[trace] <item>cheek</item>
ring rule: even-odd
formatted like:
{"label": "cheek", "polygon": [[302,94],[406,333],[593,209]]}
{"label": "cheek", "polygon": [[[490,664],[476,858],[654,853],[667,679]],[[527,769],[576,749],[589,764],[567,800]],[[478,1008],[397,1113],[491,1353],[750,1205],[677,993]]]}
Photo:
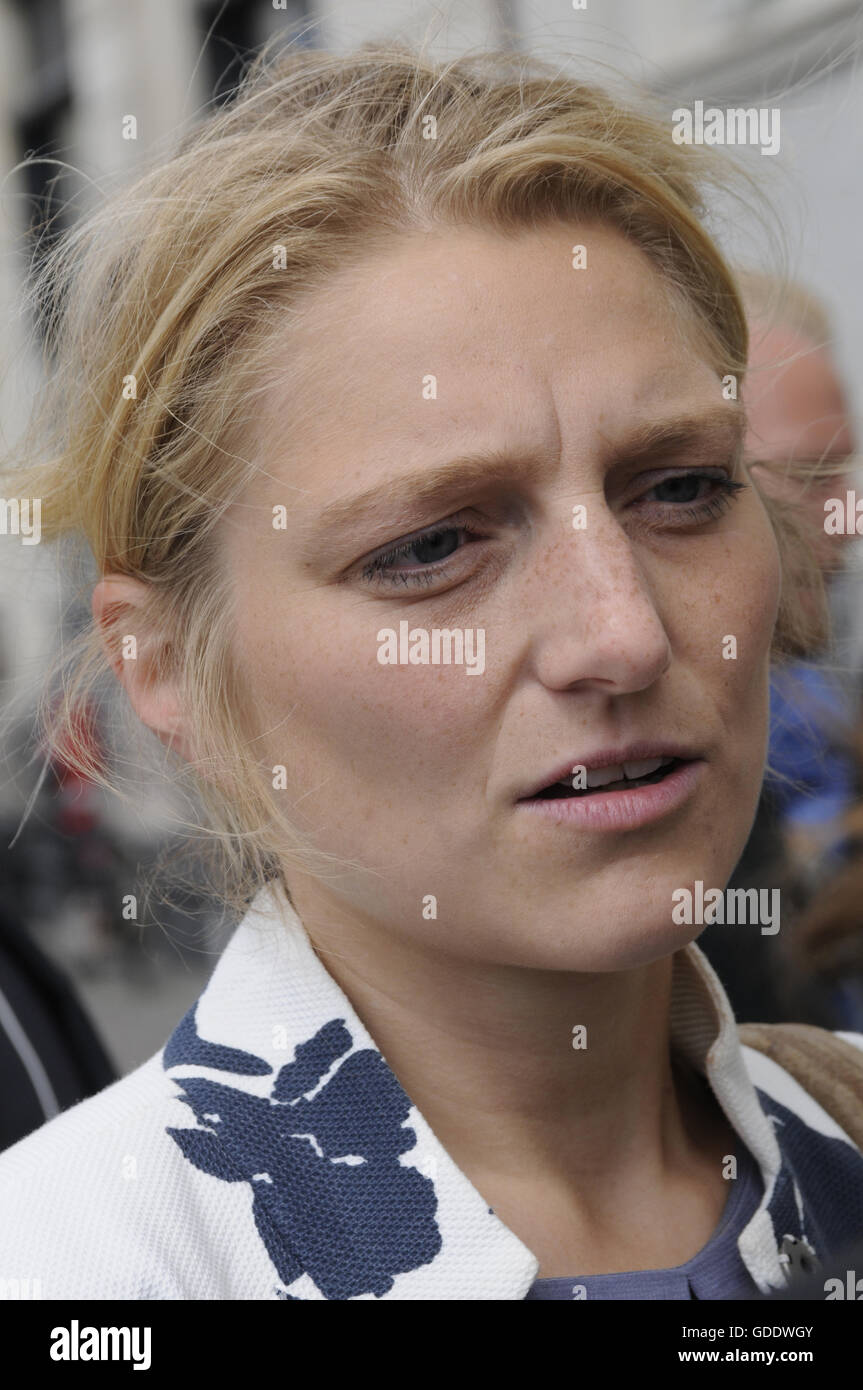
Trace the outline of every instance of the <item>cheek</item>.
{"label": "cheek", "polygon": [[742,622],[752,647],[753,660],[757,666],[757,650],[761,644],[764,660],[769,663],[772,640],[778,614],[782,583],[782,576],[778,543],[772,526],[762,504],[758,502],[753,526],[741,537],[741,545],[734,558],[735,580]]}
{"label": "cheek", "polygon": [[781,571],[778,545],[769,519],[758,499],[752,499],[753,504],[739,515],[739,524],[729,531],[718,549],[711,557],[713,570],[710,583],[701,591],[705,600],[699,611],[690,614],[690,621],[700,625],[700,636],[693,634],[707,660],[719,658],[720,667],[731,684],[739,688],[761,678],[769,665],[771,645],[778,613],[781,589]]}
{"label": "cheek", "polygon": [[290,788],[305,798],[304,807],[315,814],[325,808],[333,815],[341,804],[379,804],[411,795],[418,806],[453,787],[477,738],[482,708],[488,699],[488,675],[468,676],[465,666],[380,664],[378,633],[387,626],[398,630],[399,619],[368,607],[361,612],[342,597],[323,592],[279,608],[262,596],[245,604],[238,655],[254,696],[257,724],[266,763],[286,765]]}
{"label": "cheek", "polygon": [[743,677],[759,673],[769,665],[771,645],[778,614],[781,589],[781,570],[777,542],[767,521],[759,530],[757,542],[735,548],[731,558],[725,602],[729,617],[729,631],[737,636],[737,664]]}
{"label": "cheek", "polygon": [[714,687],[725,725],[733,735],[730,746],[738,750],[739,760],[759,776],[767,741],[769,676],[772,641],[778,612],[781,588],[781,570],[777,543],[769,520],[759,506],[727,540],[720,572],[714,576],[701,639],[702,669],[716,674]]}

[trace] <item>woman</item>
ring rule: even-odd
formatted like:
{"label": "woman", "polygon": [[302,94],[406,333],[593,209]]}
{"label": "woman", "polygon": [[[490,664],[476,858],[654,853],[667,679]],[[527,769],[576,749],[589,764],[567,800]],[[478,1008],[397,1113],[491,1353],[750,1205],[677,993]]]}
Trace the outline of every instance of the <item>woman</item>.
{"label": "woman", "polygon": [[[439,66],[404,50],[368,47],[349,57],[303,54],[256,73],[243,96],[66,247],[55,268],[64,288],[62,438],[39,483],[45,536],[84,531],[99,568],[92,635],[68,699],[87,686],[105,651],[139,719],[198,774],[232,871],[222,894],[246,912],[200,1000],[151,1062],[18,1145],[0,1161],[4,1263],[40,1273],[44,1297],[323,1298],[728,1297],[782,1286],[799,1253],[818,1258],[863,1229],[863,1157],[845,1129],[776,1062],[742,1045],[720,983],[693,943],[699,928],[682,899],[725,884],[748,837],[763,775],[770,653],[795,648],[795,592],[781,589],[782,528],[747,478],[740,448],[745,419],[726,378],[743,373],[747,333],[734,282],[698,218],[699,188],[714,166],[703,150],[675,145],[665,125],[576,82],[498,54]],[[835,1043],[852,1071],[863,1036]]]}

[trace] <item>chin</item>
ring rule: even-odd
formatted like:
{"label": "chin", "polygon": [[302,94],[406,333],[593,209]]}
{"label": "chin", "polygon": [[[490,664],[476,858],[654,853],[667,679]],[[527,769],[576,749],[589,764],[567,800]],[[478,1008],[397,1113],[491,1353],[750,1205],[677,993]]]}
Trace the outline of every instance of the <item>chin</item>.
{"label": "chin", "polygon": [[697,938],[702,928],[694,925],[680,926],[666,920],[640,923],[638,929],[621,931],[619,921],[610,924],[605,940],[596,941],[596,947],[588,952],[583,949],[569,954],[579,956],[566,968],[589,973],[612,973],[640,968],[670,956]]}
{"label": "chin", "polygon": [[[603,909],[570,911],[568,922],[555,912],[544,919],[534,909],[513,922],[504,943],[498,935],[489,954],[497,963],[532,969],[588,973],[611,973],[640,968],[671,955],[697,938],[704,928],[697,924],[677,924],[671,920],[670,902],[660,910],[631,903],[604,904]],[[530,921],[533,930],[529,941],[521,936],[525,921]],[[471,952],[477,958],[484,953]]]}

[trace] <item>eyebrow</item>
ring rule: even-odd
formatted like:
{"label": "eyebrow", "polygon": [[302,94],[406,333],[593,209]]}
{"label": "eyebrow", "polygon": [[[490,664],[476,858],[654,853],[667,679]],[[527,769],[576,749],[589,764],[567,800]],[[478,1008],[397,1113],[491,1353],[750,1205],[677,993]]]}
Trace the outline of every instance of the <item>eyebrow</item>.
{"label": "eyebrow", "polygon": [[[421,507],[450,504],[456,494],[474,492],[518,479],[522,483],[538,482],[554,465],[547,454],[491,450],[474,453],[380,483],[366,491],[330,503],[318,514],[309,532],[310,539],[349,523],[367,524],[376,520],[389,521],[401,507]],[[741,407],[726,407],[643,424],[606,452],[611,466],[624,462],[652,461],[665,454],[691,450],[703,458],[734,453],[736,460],[742,452],[747,419]]]}
{"label": "eyebrow", "polygon": [[665,454],[690,451],[700,458],[722,454],[732,454],[736,462],[742,454],[747,424],[746,414],[742,407],[721,407],[699,414],[691,414],[644,424],[629,434],[625,440],[611,451],[613,462],[638,462],[651,461]]}
{"label": "eyebrow", "polygon": [[524,482],[536,481],[548,467],[549,461],[537,455],[488,450],[481,451],[448,461],[440,466],[427,468],[379,484],[365,492],[327,504],[316,519],[315,530],[336,528],[347,522],[374,520],[377,513],[388,519],[396,509],[405,505],[420,506],[447,502],[458,492],[470,492],[512,480],[515,472]]}

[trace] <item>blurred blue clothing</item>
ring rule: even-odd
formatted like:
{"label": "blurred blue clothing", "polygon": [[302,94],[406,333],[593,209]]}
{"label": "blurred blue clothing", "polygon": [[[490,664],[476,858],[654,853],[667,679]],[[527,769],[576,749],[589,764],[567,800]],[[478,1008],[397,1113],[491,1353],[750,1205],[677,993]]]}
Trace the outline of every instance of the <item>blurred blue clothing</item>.
{"label": "blurred blue clothing", "polygon": [[[775,671],[771,677],[769,755],[765,785],[780,827],[815,831],[836,822],[861,794],[850,741],[857,712],[846,687],[833,672],[808,662],[797,662]],[[827,981],[831,1028],[860,1029],[863,1025],[863,981],[853,974]],[[845,868],[854,853],[853,840],[837,823],[826,835],[817,863],[817,883],[830,882],[830,875]]]}
{"label": "blurred blue clothing", "polygon": [[770,689],[770,722],[768,766],[764,785],[773,798],[780,823],[804,828],[822,825],[841,815],[856,798],[855,764],[847,743],[855,715],[849,698],[839,680],[824,668],[805,662],[795,662],[772,673]]}

